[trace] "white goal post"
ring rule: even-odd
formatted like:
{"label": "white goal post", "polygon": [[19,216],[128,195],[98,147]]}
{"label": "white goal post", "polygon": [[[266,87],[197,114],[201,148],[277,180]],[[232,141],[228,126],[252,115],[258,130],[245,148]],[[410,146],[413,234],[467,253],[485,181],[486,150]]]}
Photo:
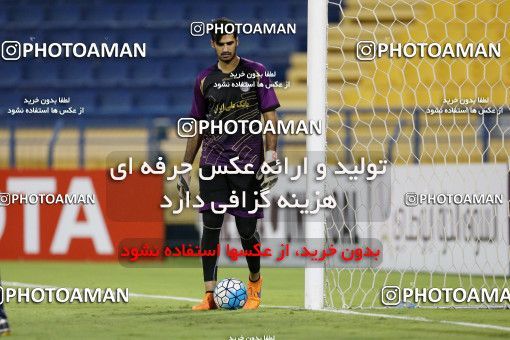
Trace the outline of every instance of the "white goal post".
{"label": "white goal post", "polygon": [[[307,65],[307,120],[322,121],[322,126],[326,126],[326,116],[327,110],[326,103],[327,93],[326,72],[327,52],[328,0],[308,0]],[[305,309],[322,309],[324,305],[324,268],[305,268]],[[307,155],[312,155],[312,162],[318,162],[325,163],[326,157],[326,131],[321,135],[307,135],[306,142]],[[325,222],[324,214],[305,215],[305,239],[319,239],[324,238]],[[323,192],[323,184],[315,181],[313,172],[309,172],[306,181],[308,198],[313,197],[312,193],[316,191]]]}
{"label": "white goal post", "polygon": [[[306,136],[306,153],[309,163],[325,163],[330,167],[339,162],[349,166],[356,166],[363,162],[387,161],[388,170],[383,179],[370,182],[336,177],[326,183],[317,182],[312,171],[307,174],[306,185],[307,199],[317,191],[324,193],[336,191],[339,208],[336,212],[304,216],[306,240],[327,244],[331,241],[354,245],[364,240],[382,245],[382,259],[377,265],[360,268],[338,268],[325,264],[323,268],[305,268],[305,308],[312,310],[354,308],[510,308],[510,301],[487,300],[423,302],[414,303],[387,301],[385,286],[400,292],[405,289],[443,290],[455,289],[470,290],[510,290],[509,179],[510,147],[510,38],[508,31],[510,0],[308,0],[307,47],[307,120],[323,121],[324,134]],[[363,54],[370,48],[359,50],[359,41],[367,46],[434,45],[445,50],[446,45],[501,44],[501,56],[434,57],[430,53],[424,57]],[[328,22],[328,11],[339,11],[341,22]]]}

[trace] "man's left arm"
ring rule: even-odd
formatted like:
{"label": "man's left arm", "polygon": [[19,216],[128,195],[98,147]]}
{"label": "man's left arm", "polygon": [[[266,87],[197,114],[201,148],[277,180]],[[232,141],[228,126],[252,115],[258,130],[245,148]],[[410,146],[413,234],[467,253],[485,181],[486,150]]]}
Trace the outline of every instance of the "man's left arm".
{"label": "man's left arm", "polygon": [[[275,111],[280,105],[273,87],[271,87],[271,81],[265,74],[266,69],[262,66],[259,73],[262,75],[258,81],[263,86],[257,86],[257,92],[259,103],[259,110],[262,112],[266,125],[270,120],[275,130],[278,126],[278,119]],[[278,178],[277,172],[279,165],[278,157],[276,152],[278,135],[276,131],[273,133],[268,129],[265,134],[266,142],[266,149],[264,155],[264,163],[270,167],[274,172],[271,172],[264,174],[263,171],[264,166],[261,166],[256,175],[257,180],[262,180],[261,186],[261,190],[269,190],[275,185]]]}
{"label": "man's left arm", "polygon": [[[276,171],[278,167],[279,163],[277,153],[276,151],[278,134],[272,132],[268,129],[265,134],[266,142],[266,149],[264,155],[264,162],[272,169]],[[277,182],[278,176],[276,173],[268,173],[264,175],[261,168],[257,171],[256,177],[258,180],[262,180],[261,187],[262,191],[271,189]],[[274,128],[277,129],[277,117],[276,113],[273,109],[272,111],[263,112],[263,114],[266,125],[268,121],[271,121]]]}
{"label": "man's left arm", "polygon": [[[266,143],[265,155],[268,155],[268,152],[272,151],[275,152],[277,151],[277,146],[278,134],[270,131],[267,131],[265,135]],[[276,131],[278,118],[275,110],[271,111],[270,111],[263,113],[264,118],[265,122],[271,121],[273,126]],[[267,162],[268,161],[267,157],[265,157]],[[276,158],[276,155],[273,156]]]}

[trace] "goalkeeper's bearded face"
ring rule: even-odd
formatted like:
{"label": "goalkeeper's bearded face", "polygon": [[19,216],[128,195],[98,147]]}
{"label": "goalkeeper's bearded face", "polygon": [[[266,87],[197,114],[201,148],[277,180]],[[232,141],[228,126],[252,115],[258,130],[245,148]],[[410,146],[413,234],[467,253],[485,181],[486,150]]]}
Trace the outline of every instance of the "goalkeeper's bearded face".
{"label": "goalkeeper's bearded face", "polygon": [[211,46],[215,49],[217,56],[218,60],[228,63],[232,61],[236,56],[237,54],[237,47],[239,43],[238,39],[232,34],[226,34],[221,37],[218,42],[211,40]]}

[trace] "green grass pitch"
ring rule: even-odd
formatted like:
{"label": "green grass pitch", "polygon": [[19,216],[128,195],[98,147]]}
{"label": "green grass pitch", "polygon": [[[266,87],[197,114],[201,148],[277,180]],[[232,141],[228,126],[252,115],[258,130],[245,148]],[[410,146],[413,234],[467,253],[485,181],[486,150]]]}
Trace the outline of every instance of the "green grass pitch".
{"label": "green grass pitch", "polygon": [[[62,304],[56,303],[30,304],[9,302],[6,306],[13,332],[11,339],[33,338],[38,339],[118,339],[122,338],[179,339],[223,339],[272,336],[276,339],[345,338],[451,338],[471,339],[485,337],[509,338],[510,334],[510,315],[508,310],[436,309],[368,309],[356,310],[354,315],[317,311],[308,311],[298,308],[274,308],[280,306],[303,306],[304,296],[304,269],[265,268],[263,272],[264,282],[262,301],[265,307],[255,311],[223,311],[193,312],[190,307],[195,303],[167,298],[131,297],[128,304]],[[47,285],[59,287],[100,288],[129,288],[131,293],[193,298],[202,298],[201,268],[127,268],[116,263],[87,263],[31,261],[2,261],[0,265],[3,281]],[[247,269],[229,268],[219,270],[219,278],[234,277],[247,281]],[[483,325],[500,326],[504,329],[483,328]],[[384,314],[403,318],[387,318]],[[468,323],[476,323],[475,328]],[[416,318],[422,318],[427,321],[420,321]]]}

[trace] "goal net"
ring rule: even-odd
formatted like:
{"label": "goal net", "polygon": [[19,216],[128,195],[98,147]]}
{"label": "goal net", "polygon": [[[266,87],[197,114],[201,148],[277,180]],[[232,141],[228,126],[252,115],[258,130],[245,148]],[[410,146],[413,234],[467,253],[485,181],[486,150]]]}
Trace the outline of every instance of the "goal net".
{"label": "goal net", "polygon": [[[328,308],[375,308],[387,306],[410,307],[508,307],[508,303],[496,298],[473,297],[466,302],[462,291],[498,289],[499,294],[509,287],[509,248],[508,169],[510,146],[510,34],[510,0],[332,0],[326,5],[329,13],[341,13],[339,22],[329,22],[327,29],[326,139],[326,161],[332,168],[341,162],[347,169],[360,172],[357,179],[349,179],[347,175],[333,177],[333,190],[339,206],[325,217],[325,244],[334,243],[356,247],[362,241],[381,246],[382,258],[360,268],[349,266],[326,266],[322,275],[311,269],[322,284],[321,306]],[[386,172],[373,180],[367,180],[367,164],[376,164],[380,170],[383,159],[387,161]],[[403,289],[414,289],[426,294],[425,298],[402,302]],[[310,76],[310,55],[321,51],[311,51],[309,39],[308,59]],[[316,85],[308,79],[309,92]],[[314,288],[308,283],[307,294]]]}

